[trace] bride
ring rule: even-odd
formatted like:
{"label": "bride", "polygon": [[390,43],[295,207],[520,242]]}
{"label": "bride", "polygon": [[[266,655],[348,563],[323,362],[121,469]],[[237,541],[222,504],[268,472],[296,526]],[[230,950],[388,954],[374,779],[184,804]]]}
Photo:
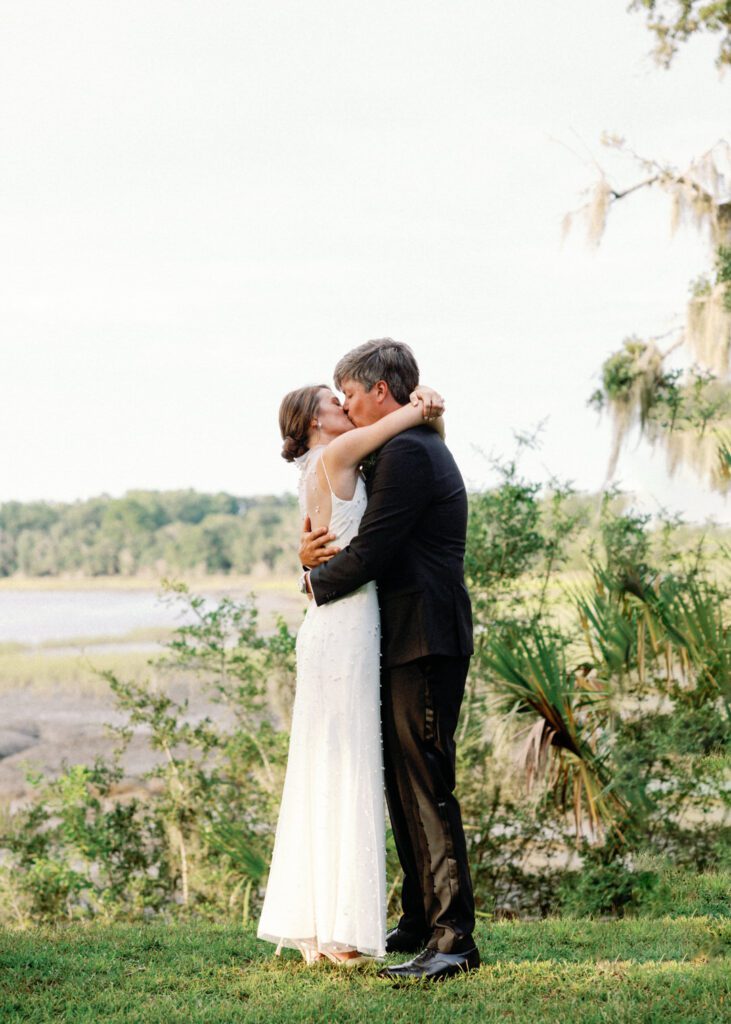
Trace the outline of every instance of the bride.
{"label": "bride", "polygon": [[[269,877],[257,934],[261,939],[298,949],[308,963],[325,958],[347,966],[385,953],[385,830],[380,719],[380,620],[375,582],[370,582],[343,599],[321,606],[310,604],[296,641],[297,675],[287,768]],[[279,423],[284,442],[282,457],[299,465],[299,511],[311,519],[312,527],[328,526],[338,547],[345,547],[356,534],[367,502],[365,483],[359,468],[364,458],[398,434],[427,421],[441,432],[442,399],[432,390],[421,386],[410,395],[410,403],[367,426],[354,428],[335,394],[326,386],[310,386],[290,392],[280,404]]]}

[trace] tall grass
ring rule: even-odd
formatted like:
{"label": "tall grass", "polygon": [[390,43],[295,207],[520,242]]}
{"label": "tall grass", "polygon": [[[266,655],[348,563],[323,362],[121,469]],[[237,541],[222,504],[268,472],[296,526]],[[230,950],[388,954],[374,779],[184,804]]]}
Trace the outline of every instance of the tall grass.
{"label": "tall grass", "polygon": [[[0,693],[23,688],[44,693],[59,687],[67,693],[108,693],[109,689],[107,682],[99,675],[99,671],[112,671],[136,679],[140,678],[148,671],[149,651],[117,651],[106,653],[95,651],[93,656],[81,652],[60,654],[30,652],[26,649],[18,650],[0,650]],[[32,705],[28,709],[32,714]]]}

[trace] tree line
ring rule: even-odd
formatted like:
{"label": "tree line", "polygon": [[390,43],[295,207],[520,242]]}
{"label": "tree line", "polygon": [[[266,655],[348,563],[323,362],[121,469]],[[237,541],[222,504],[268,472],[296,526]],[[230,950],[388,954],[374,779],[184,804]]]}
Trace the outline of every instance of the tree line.
{"label": "tree line", "polygon": [[[173,491],[131,491],[119,498],[101,496],[71,503],[11,501],[0,505],[0,578],[16,575],[33,577],[78,576],[174,576],[185,572],[197,575],[262,572],[293,574],[298,571],[297,551],[301,525],[297,499],[292,495],[241,497],[222,492],[207,494],[189,490]],[[576,526],[564,551],[564,569],[579,570],[585,567],[585,548],[599,537],[600,505],[608,500],[617,514],[628,505],[628,497],[615,490],[603,496],[572,491],[563,494],[563,507]],[[724,529],[676,524],[675,541],[685,551],[704,544],[712,551],[726,541]],[[549,489],[542,495],[535,484],[536,508],[549,515],[558,493]],[[470,508],[476,511],[491,494],[504,493],[499,483],[497,488],[469,494]],[[658,544],[667,525],[661,516],[650,531]],[[515,461],[491,467],[501,476],[517,470]]]}
{"label": "tree line", "polygon": [[299,516],[294,495],[242,497],[223,492],[204,494],[191,489],[175,491],[130,491],[118,499],[106,495],[72,503],[11,501],[0,505],[0,576],[120,575],[125,576],[182,572],[215,573],[248,573],[260,569],[276,572],[295,571]]}

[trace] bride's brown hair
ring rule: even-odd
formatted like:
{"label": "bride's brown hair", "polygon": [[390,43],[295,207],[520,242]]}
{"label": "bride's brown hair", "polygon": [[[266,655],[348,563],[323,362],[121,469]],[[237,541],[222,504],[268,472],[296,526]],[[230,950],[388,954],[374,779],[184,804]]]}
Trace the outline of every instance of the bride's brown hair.
{"label": "bride's brown hair", "polygon": [[307,444],[312,420],[317,418],[321,399],[320,393],[323,389],[330,390],[327,385],[315,385],[300,388],[290,392],[282,399],[279,411],[279,427],[284,442],[281,454],[286,461],[292,462],[295,458],[304,454],[309,449]]}

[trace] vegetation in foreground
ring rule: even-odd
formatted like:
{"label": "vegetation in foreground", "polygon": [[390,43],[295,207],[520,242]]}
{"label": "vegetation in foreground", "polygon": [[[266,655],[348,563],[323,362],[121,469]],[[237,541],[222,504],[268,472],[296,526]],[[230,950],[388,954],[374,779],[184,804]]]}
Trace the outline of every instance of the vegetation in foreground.
{"label": "vegetation in foreground", "polygon": [[[459,787],[479,913],[523,917],[677,915],[677,879],[696,874],[708,896],[694,913],[731,916],[731,634],[727,625],[731,591],[728,552],[685,547],[673,521],[651,531],[648,520],[606,499],[597,531],[584,550],[581,580],[565,585],[564,569],[585,532],[583,510],[565,486],[543,496],[511,463],[502,467],[502,485],[472,499],[466,568],[474,605],[476,648],[459,726]],[[282,620],[275,632],[262,633],[255,605],[226,597],[213,606],[181,584],[170,584],[170,598],[185,608],[187,624],[176,628],[146,680],[101,671],[114,696],[116,756],[66,767],[56,779],[37,775],[34,801],[0,820],[0,924],[21,928],[94,918],[109,922],[181,917],[245,923],[256,918],[263,897],[287,754],[287,731],[294,687],[294,636]],[[123,793],[120,758],[135,735],[152,749],[145,793]],[[197,689],[222,710],[213,719],[194,712],[183,695]],[[401,878],[395,850],[389,845],[389,910],[398,905]]]}
{"label": "vegetation in foreground", "polygon": [[730,923],[697,918],[683,920],[592,922],[558,921],[482,925],[477,933],[484,966],[470,976],[427,987],[418,983],[395,987],[377,978],[375,965],[351,972],[326,965],[306,966],[292,950],[275,959],[270,945],[256,941],[252,928],[213,924],[79,925],[21,933],[0,931],[0,1018],[5,1022],[89,1024],[120,1022],[146,1024],[233,1024],[237,1022],[390,1022],[394,1024],[513,1021],[522,1024],[570,1022],[585,1024],[715,1024],[727,1018],[731,1006]]}

